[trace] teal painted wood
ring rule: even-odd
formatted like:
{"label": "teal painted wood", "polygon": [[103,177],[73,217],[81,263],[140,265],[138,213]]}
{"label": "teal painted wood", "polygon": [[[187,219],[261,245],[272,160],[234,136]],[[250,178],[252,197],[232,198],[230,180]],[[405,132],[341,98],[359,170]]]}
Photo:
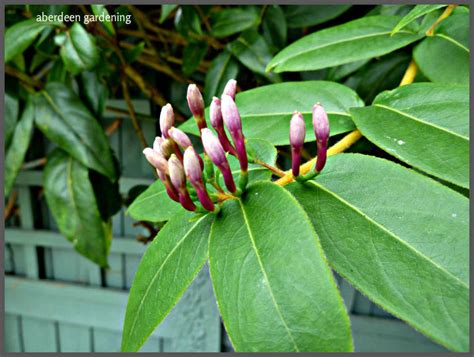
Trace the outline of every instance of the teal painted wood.
{"label": "teal painted wood", "polygon": [[6,313],[4,321],[4,347],[5,351],[16,352],[23,352],[22,340],[20,316],[18,315]]}
{"label": "teal painted wood", "polygon": [[60,351],[58,352],[92,352],[92,348],[91,331],[90,327],[84,326],[63,322],[58,322],[59,347]]}
{"label": "teal painted wood", "polygon": [[32,317],[22,316],[22,335],[24,346],[24,352],[59,352],[59,344],[57,338],[57,328],[54,321]]}

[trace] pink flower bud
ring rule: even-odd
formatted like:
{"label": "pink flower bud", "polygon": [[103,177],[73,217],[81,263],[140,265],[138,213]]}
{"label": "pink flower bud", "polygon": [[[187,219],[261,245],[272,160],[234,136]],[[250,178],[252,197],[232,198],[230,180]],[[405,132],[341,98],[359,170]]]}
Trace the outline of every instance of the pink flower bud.
{"label": "pink flower bud", "polygon": [[204,148],[205,152],[214,164],[219,168],[223,175],[226,186],[231,192],[235,192],[236,188],[224,150],[219,140],[212,133],[210,129],[205,128],[201,130],[201,135]]}
{"label": "pink flower bud", "polygon": [[299,112],[295,111],[291,119],[290,124],[290,140],[292,156],[292,172],[295,177],[299,175],[300,166],[301,158],[301,150],[303,146],[306,132],[305,127],[305,123],[302,114]]}
{"label": "pink flower bud", "polygon": [[158,136],[156,136],[153,145],[153,150],[154,150],[162,154],[161,150],[161,146],[164,140],[162,137]]}
{"label": "pink flower bud", "polygon": [[171,181],[174,187],[178,192],[179,197],[179,201],[184,208],[190,211],[194,211],[196,208],[190,197],[186,187],[186,179],[182,163],[175,154],[172,154],[168,162],[169,170]]}
{"label": "pink flower bud", "polygon": [[174,124],[174,114],[172,106],[169,103],[162,107],[160,115],[160,129],[164,138],[168,138],[168,131]]}
{"label": "pink flower bud", "polygon": [[169,138],[164,140],[161,142],[161,149],[158,151],[165,157],[163,158],[168,159],[174,151],[174,145],[173,141]]}
{"label": "pink flower bud", "polygon": [[313,127],[317,143],[317,160],[315,168],[316,172],[320,172],[324,167],[326,162],[328,141],[330,132],[329,123],[328,117],[323,107],[318,103],[313,106]]}
{"label": "pink flower bud", "polygon": [[223,91],[223,95],[228,95],[233,99],[235,99],[237,83],[238,82],[234,79],[230,79],[227,83]]}
{"label": "pink flower bud", "polygon": [[198,88],[195,84],[189,84],[187,92],[187,97],[188,105],[197,123],[200,130],[207,127],[205,120],[204,113],[204,101],[202,96]]}
{"label": "pink flower bud", "polygon": [[170,180],[168,166],[168,161],[160,154],[156,151],[150,148],[146,148],[142,151],[147,159],[156,169],[158,176],[165,186],[169,197],[175,201],[179,202],[179,197],[178,192],[173,186]]}
{"label": "pink flower bud", "polygon": [[248,168],[248,160],[246,151],[245,146],[245,139],[242,130],[242,125],[240,115],[238,111],[237,107],[233,99],[228,95],[222,95],[222,105],[221,109],[223,118],[225,124],[229,130],[237,153],[237,157],[239,160],[241,171],[247,172]]}
{"label": "pink flower bud", "polygon": [[210,108],[210,118],[211,124],[216,131],[219,139],[225,151],[230,153],[235,156],[238,156],[234,148],[230,142],[224,129],[221,108],[221,102],[219,98],[213,97]]}
{"label": "pink flower bud", "polygon": [[173,127],[169,129],[168,133],[171,139],[173,139],[178,145],[184,149],[188,148],[188,147],[192,146],[191,140],[189,138],[183,131],[177,128]]}
{"label": "pink flower bud", "polygon": [[195,189],[199,200],[205,209],[210,211],[214,211],[214,205],[205,187],[202,177],[202,169],[196,152],[192,147],[188,147],[185,151],[184,156],[184,168],[186,175],[191,183]]}

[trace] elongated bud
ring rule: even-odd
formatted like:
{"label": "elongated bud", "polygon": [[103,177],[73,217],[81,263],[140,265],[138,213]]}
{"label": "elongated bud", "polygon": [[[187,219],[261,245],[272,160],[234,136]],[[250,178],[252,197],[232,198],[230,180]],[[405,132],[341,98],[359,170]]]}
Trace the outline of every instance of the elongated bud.
{"label": "elongated bud", "polygon": [[146,158],[156,169],[158,176],[165,186],[169,197],[175,201],[179,202],[179,197],[178,192],[173,186],[170,180],[168,166],[168,162],[161,154],[154,150],[150,148],[144,148],[143,152]]}
{"label": "elongated bud", "polygon": [[222,94],[224,95],[228,95],[233,99],[235,99],[236,92],[237,86],[237,81],[234,79],[230,79],[227,83],[224,89]]}
{"label": "elongated bud", "polygon": [[219,168],[223,175],[226,186],[231,192],[235,192],[236,188],[224,150],[221,144],[211,131],[211,130],[206,128],[201,130],[201,135],[204,148],[205,152],[214,164]]}
{"label": "elongated bud", "polygon": [[164,140],[162,137],[158,136],[156,136],[153,145],[153,150],[154,150],[161,153],[161,146]]}
{"label": "elongated bud", "polygon": [[204,101],[202,96],[198,88],[195,84],[189,84],[187,92],[187,97],[188,105],[195,119],[200,130],[207,127],[205,120],[204,113]]}
{"label": "elongated bud", "polygon": [[224,122],[228,129],[230,133],[237,153],[237,157],[239,160],[241,171],[247,172],[248,168],[248,160],[246,151],[245,146],[245,139],[242,130],[242,125],[240,115],[237,107],[234,101],[231,96],[227,95],[222,95],[222,104],[221,109]]}
{"label": "elongated bud", "polygon": [[187,190],[186,185],[186,179],[182,163],[175,154],[172,154],[168,162],[169,170],[171,181],[174,187],[178,191],[179,197],[179,201],[186,210],[192,211],[196,210],[196,207],[192,201]]}
{"label": "elongated bud", "polygon": [[223,121],[221,109],[221,102],[219,98],[213,97],[210,107],[210,118],[211,124],[216,131],[218,135],[219,140],[221,143],[225,151],[230,153],[233,155],[238,156],[234,148],[230,142],[228,138],[223,125]]}
{"label": "elongated bud", "polygon": [[168,133],[171,139],[173,139],[178,145],[184,149],[188,148],[188,147],[192,146],[191,140],[189,138],[183,131],[177,128],[173,127],[169,129]]}
{"label": "elongated bud", "polygon": [[192,147],[188,147],[185,151],[184,156],[184,170],[187,177],[192,185],[195,189],[199,200],[205,209],[210,211],[214,211],[214,205],[205,187],[202,177],[202,169],[199,161],[197,158],[197,154]]}
{"label": "elongated bud", "polygon": [[173,141],[169,138],[164,140],[161,142],[161,149],[159,152],[163,155],[165,159],[168,159],[174,151],[174,145]]}
{"label": "elongated bud", "polygon": [[164,138],[168,138],[168,131],[174,124],[174,114],[172,106],[169,103],[162,107],[160,115],[160,129]]}
{"label": "elongated bud", "polygon": [[313,127],[317,143],[318,152],[317,153],[317,160],[315,170],[319,173],[323,168],[326,161],[327,152],[327,148],[330,131],[329,122],[327,114],[323,107],[317,102],[313,107],[312,113],[312,117]]}
{"label": "elongated bud", "polygon": [[291,119],[290,124],[290,142],[292,154],[292,172],[294,176],[298,176],[300,167],[301,157],[301,151],[304,143],[306,131],[305,127],[305,123],[302,114],[299,112],[295,111]]}

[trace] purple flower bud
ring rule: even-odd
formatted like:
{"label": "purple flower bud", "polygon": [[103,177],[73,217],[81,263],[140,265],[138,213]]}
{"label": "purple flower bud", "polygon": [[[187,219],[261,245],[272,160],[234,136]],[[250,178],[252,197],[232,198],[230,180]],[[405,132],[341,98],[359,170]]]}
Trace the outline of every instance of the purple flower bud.
{"label": "purple flower bud", "polygon": [[202,96],[198,88],[195,84],[189,84],[187,92],[187,97],[188,105],[197,123],[200,130],[207,127],[205,120],[204,113],[204,101]]}
{"label": "purple flower bud", "polygon": [[160,148],[161,149],[156,151],[160,152],[165,159],[168,159],[174,151],[174,145],[173,141],[170,138],[162,140]]}
{"label": "purple flower bud", "polygon": [[174,114],[172,106],[169,103],[162,107],[160,115],[160,129],[164,138],[168,138],[168,131],[174,124]]}
{"label": "purple flower bud", "polygon": [[177,128],[173,127],[169,129],[168,133],[171,139],[173,139],[178,145],[184,149],[188,148],[188,147],[192,146],[191,140],[189,138],[183,131]]}
{"label": "purple flower bud", "polygon": [[322,170],[326,162],[327,154],[327,149],[330,130],[328,117],[323,107],[318,103],[313,106],[313,127],[317,143],[317,160],[315,169],[318,173]]}
{"label": "purple flower bud", "polygon": [[179,202],[179,196],[177,190],[173,186],[170,180],[168,166],[168,161],[164,158],[156,151],[150,148],[144,148],[143,152],[148,161],[155,167],[158,175],[160,179],[164,184],[169,197],[175,201]]}
{"label": "purple flower bud", "polygon": [[186,187],[186,179],[182,163],[175,154],[172,154],[168,162],[169,170],[171,181],[174,187],[178,192],[179,197],[179,201],[184,208],[190,211],[194,211],[196,208],[190,197]]}
{"label": "purple flower bud", "polygon": [[201,130],[201,135],[204,148],[205,152],[214,164],[219,168],[223,175],[226,186],[231,192],[235,192],[236,188],[230,169],[224,150],[221,144],[217,138],[212,133],[210,129],[205,128]]}
{"label": "purple flower bud", "polygon": [[301,150],[303,146],[305,138],[306,131],[305,127],[305,123],[302,114],[299,112],[295,111],[291,119],[290,124],[290,140],[292,155],[292,172],[295,177],[299,175],[300,164],[301,160]]}
{"label": "purple flower bud", "polygon": [[230,153],[235,156],[238,156],[234,148],[230,142],[224,129],[221,108],[221,102],[219,98],[215,97],[214,96],[210,108],[210,117],[211,123],[213,127],[216,131],[219,139],[225,151]]}
{"label": "purple flower bud", "polygon": [[228,95],[233,99],[235,99],[237,83],[238,82],[234,79],[230,79],[227,83],[223,91],[223,95]]}
{"label": "purple flower bud", "polygon": [[153,150],[154,150],[162,154],[161,150],[161,146],[164,140],[162,137],[158,136],[156,136],[153,145]]}
{"label": "purple flower bud", "polygon": [[205,209],[210,211],[214,211],[214,205],[205,187],[202,177],[202,168],[198,159],[197,160],[198,155],[192,147],[188,147],[185,151],[184,156],[184,168],[186,175],[191,183],[195,189],[199,200]]}
{"label": "purple flower bud", "polygon": [[236,150],[242,172],[247,172],[248,168],[248,160],[246,151],[245,146],[245,139],[242,130],[242,125],[240,115],[238,111],[237,107],[233,99],[228,95],[222,95],[222,105],[221,109],[223,118],[225,124],[229,130]]}

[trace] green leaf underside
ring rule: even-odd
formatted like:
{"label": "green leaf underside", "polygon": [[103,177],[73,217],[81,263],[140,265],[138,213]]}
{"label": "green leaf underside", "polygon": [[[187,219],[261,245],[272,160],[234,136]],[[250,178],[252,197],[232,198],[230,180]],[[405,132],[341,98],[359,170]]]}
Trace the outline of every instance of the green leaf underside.
{"label": "green leaf underside", "polygon": [[211,25],[212,29],[211,34],[216,37],[226,37],[244,30],[254,26],[258,23],[259,19],[258,13],[257,13],[249,8],[247,9],[228,9],[220,11],[214,14],[211,18]]}
{"label": "green leaf underside", "polygon": [[87,168],[59,148],[49,154],[44,173],[44,185],[46,200],[62,234],[73,243],[74,247],[79,253],[103,267],[107,267],[107,258],[112,237],[111,222],[103,222],[98,209],[93,189],[89,180]]}
{"label": "green leaf underside", "polygon": [[115,182],[116,172],[113,164],[111,151],[109,145],[108,140],[102,128],[73,91],[68,87],[60,83],[49,83],[44,90],[35,97],[35,122],[38,127],[48,139],[52,141],[86,166],[99,172],[105,175]]}
{"label": "green leaf underside", "polygon": [[184,293],[206,261],[208,256],[208,237],[214,215],[206,215],[197,220],[189,221],[195,214],[183,211],[174,216],[161,230],[143,256],[134,279],[130,292],[125,318],[122,340],[122,351],[138,351],[146,340],[167,315]]}
{"label": "green leaf underside", "polygon": [[4,169],[5,180],[4,193],[6,197],[9,194],[13,186],[15,180],[19,172],[24,161],[27,149],[28,149],[33,131],[34,115],[34,106],[30,99],[28,99],[26,106],[20,119],[16,125],[13,132],[11,142],[6,152]]}
{"label": "green leaf underside", "polygon": [[213,60],[205,78],[205,88],[204,95],[206,104],[210,104],[213,96],[221,96],[227,82],[231,79],[236,78],[239,70],[239,65],[233,57],[231,53],[227,51],[224,51]]}
{"label": "green leaf underside", "polygon": [[294,199],[282,188],[270,182],[260,182],[250,186],[241,199],[226,201],[211,229],[209,251],[210,269],[216,297],[225,326],[236,351],[352,351],[352,342],[348,317],[316,235],[304,212]]}
{"label": "green leaf underside", "polygon": [[288,27],[293,28],[297,28],[313,26],[323,23],[337,17],[349,9],[351,5],[293,5],[284,7],[284,11]]}
{"label": "green leaf underside", "polygon": [[60,51],[60,54],[67,70],[74,74],[77,74],[84,70],[91,69],[96,65],[99,59],[99,53],[95,43],[95,39],[78,23],[74,23],[71,27],[70,31],[66,33],[66,40]]}
{"label": "green leaf underside", "polygon": [[[138,196],[128,208],[127,213],[134,219],[141,221],[159,222],[168,220],[183,210],[182,206],[178,203],[170,199],[166,192],[165,187],[161,181],[157,180]],[[247,146],[247,151],[251,150],[262,161],[271,165],[275,165],[277,154],[275,147],[265,140],[257,139],[249,139],[246,144]],[[263,180],[270,179],[271,175],[270,171],[260,165],[253,164],[249,164],[249,181]],[[228,160],[236,183],[240,175],[240,166],[238,161],[233,155],[228,155]],[[224,187],[222,176],[220,178],[222,187]],[[212,187],[208,185],[209,192],[213,191]]]}
{"label": "green leaf underside", "polygon": [[[289,124],[294,111],[300,111],[303,115],[306,125],[306,142],[315,141],[311,119],[312,106],[317,102],[321,103],[328,113],[331,129],[330,134],[335,135],[352,130],[354,126],[348,113],[350,108],[363,106],[363,103],[356,93],[349,88],[337,83],[325,81],[306,81],[302,82],[288,82],[264,86],[236,94],[236,102],[241,116],[244,135],[248,138],[260,138],[268,141],[275,145],[289,145]],[[192,135],[198,135],[198,130],[195,121],[191,118],[179,127]],[[210,128],[209,113],[210,109],[206,108],[206,119]]]}
{"label": "green leaf underside", "polygon": [[315,70],[334,66],[383,55],[405,46],[421,38],[423,35],[418,33],[409,25],[403,30],[392,36],[390,34],[393,28],[400,20],[400,16],[371,16],[355,20],[345,24],[322,30],[306,36],[288,46],[280,52],[271,60],[266,69],[268,71],[272,70],[278,73],[288,71],[304,71]]}
{"label": "green leaf underside", "polygon": [[469,92],[467,86],[424,83],[417,83],[398,88],[392,91],[384,92],[375,98],[373,107],[350,109],[355,123],[365,137],[384,150],[401,160],[430,174],[462,187],[469,188]]}
{"label": "green leaf underside", "polygon": [[406,15],[399,21],[392,31],[392,35],[396,33],[402,29],[406,26],[420,17],[441,8],[447,5],[417,5]]}
{"label": "green leaf underside", "polygon": [[30,46],[41,31],[47,27],[55,25],[57,23],[45,22],[39,22],[34,19],[30,19],[16,23],[5,31],[5,56],[4,61],[6,63],[22,53]]}
{"label": "green leaf underside", "polygon": [[382,159],[356,154],[342,154],[329,159],[325,170],[315,180],[303,185],[297,183],[287,186],[306,210],[321,240],[322,245],[332,267],[374,302],[436,341],[456,351],[467,351],[469,335],[468,247],[469,243],[468,210],[468,200],[461,195],[434,181],[401,166]]}
{"label": "green leaf underside", "polygon": [[470,56],[469,43],[469,13],[460,13],[452,15],[440,23],[436,28],[434,36],[427,37],[419,45],[415,47],[413,54],[414,58],[422,73],[433,82],[469,84],[469,60]]}

